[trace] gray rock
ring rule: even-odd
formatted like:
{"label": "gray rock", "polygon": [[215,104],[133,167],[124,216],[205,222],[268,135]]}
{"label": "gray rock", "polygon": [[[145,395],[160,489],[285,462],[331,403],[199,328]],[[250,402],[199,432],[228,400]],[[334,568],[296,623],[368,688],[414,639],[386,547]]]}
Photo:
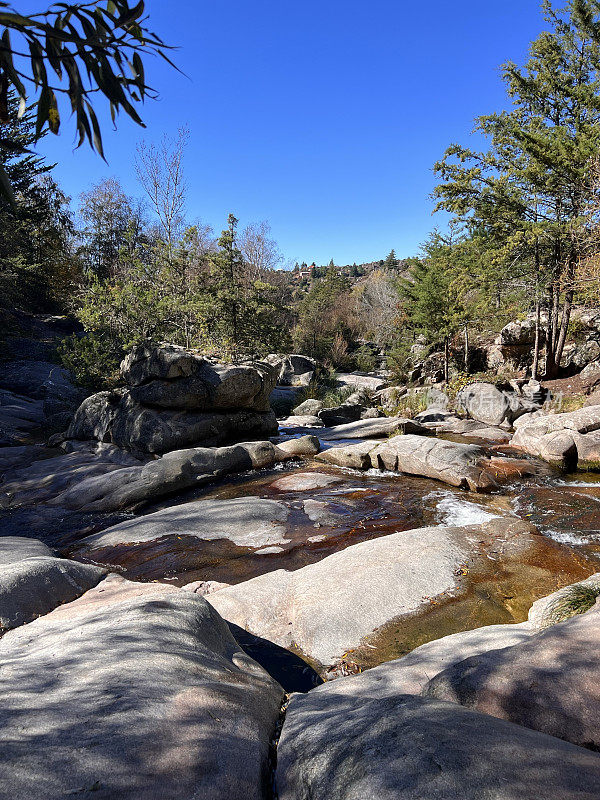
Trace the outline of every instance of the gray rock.
{"label": "gray rock", "polygon": [[[529,345],[533,344],[535,340],[535,318],[529,317],[521,321],[513,321],[507,324],[500,332],[500,341],[502,346]],[[542,331],[543,340],[545,339],[545,335]]]}
{"label": "gray rock", "polygon": [[476,382],[467,386],[460,391],[455,399],[457,407],[467,412],[473,419],[493,426],[510,425],[521,415],[537,409],[539,407],[531,401],[513,394],[502,391],[492,384]]}
{"label": "gray rock", "polygon": [[315,489],[322,488],[342,482],[338,476],[315,472],[296,472],[278,479],[269,486],[279,491],[309,491]]}
{"label": "gray rock", "polygon": [[282,430],[289,430],[305,428],[311,429],[324,428],[324,423],[318,416],[308,415],[299,416],[293,415],[280,421],[279,426]]}
{"label": "gray rock", "polygon": [[292,414],[295,416],[317,416],[320,411],[325,407],[322,401],[314,399],[308,399],[293,409]]}
{"label": "gray rock", "polygon": [[338,406],[322,409],[318,414],[318,416],[326,427],[343,425],[360,420],[365,406],[358,404],[351,404],[347,402]]}
{"label": "gray rock", "polygon": [[365,441],[355,445],[332,447],[320,453],[315,459],[344,468],[366,470],[371,467],[371,462],[370,453],[378,446],[376,442],[370,441]]}
{"label": "gray rock", "polygon": [[519,426],[512,440],[512,446],[545,460],[557,466],[568,470],[576,468],[581,452],[582,464],[595,461],[594,452],[597,452],[598,436],[594,435],[600,428],[600,405],[583,408],[573,412],[554,414],[532,419],[530,423]]}
{"label": "gray rock", "polygon": [[383,412],[379,409],[375,408],[366,408],[361,414],[361,420],[383,418],[384,416]]}
{"label": "gray rock", "polygon": [[128,392],[111,392],[93,396],[87,399],[77,411],[73,422],[68,431],[69,438],[86,440],[93,439],[112,443],[119,447],[143,453],[162,453],[195,445],[214,446],[230,441],[269,436],[277,432],[278,427],[274,412],[260,412],[248,409],[232,412],[188,412],[180,410],[161,410],[136,403]]}
{"label": "gray rock", "polygon": [[290,703],[279,744],[276,782],[280,800],[426,800],[538,800],[594,800],[600,792],[600,760],[597,755],[548,736],[446,703],[403,695],[365,700],[359,691],[354,697],[339,697],[336,692],[339,680],[304,695],[295,695]]}
{"label": "gray rock", "polygon": [[47,613],[61,604],[72,601],[97,584],[106,573],[104,569],[95,566],[57,558],[52,553],[45,545],[35,540],[16,537],[0,538],[0,631],[11,629],[30,622],[37,617]]}
{"label": "gray rock", "polygon": [[29,467],[12,474],[10,481],[3,486],[3,492],[8,499],[5,504],[16,504],[44,502],[74,511],[113,511],[154,500],[161,496],[215,480],[225,474],[266,467],[294,457],[296,453],[283,451],[269,441],[244,443],[220,448],[194,448],[167,453],[160,458],[144,463],[125,451],[106,445],[100,445],[87,451],[78,449],[68,455],[34,463]]}
{"label": "gray rock", "polygon": [[587,364],[580,374],[580,379],[584,387],[589,390],[594,388],[600,384],[600,362],[597,361]]}
{"label": "gray rock", "polygon": [[277,449],[291,456],[299,457],[316,455],[320,450],[320,442],[318,437],[310,435],[300,436],[301,437],[286,440],[277,444]]}
{"label": "gray rock", "polygon": [[453,701],[477,710],[595,750],[600,749],[600,724],[597,712],[600,702],[600,663],[597,657],[600,634],[600,610],[597,605],[592,610],[546,629],[524,643],[467,659],[443,671],[430,681],[424,691],[427,696]]}
{"label": "gray rock", "polygon": [[283,695],[281,688],[239,648],[224,622],[200,596],[160,584],[133,584],[112,576],[78,599],[0,639],[2,709],[0,713],[0,746],[4,766],[0,774],[0,799],[57,800],[80,795],[106,800],[145,800],[202,798],[206,800],[244,800],[267,797],[269,748]]}
{"label": "gray rock", "polygon": [[479,446],[411,435],[394,437],[370,452],[370,457],[372,465],[381,469],[432,478],[454,486],[469,488],[473,491],[489,490],[495,486],[495,482],[484,468],[484,451]]}
{"label": "gray rock", "polygon": [[294,354],[282,355],[272,354],[266,357],[265,361],[274,366],[277,371],[277,384],[284,386],[289,386],[308,385],[312,379],[317,365],[314,359],[302,355]]}
{"label": "gray rock", "polygon": [[30,558],[39,557],[53,557],[53,551],[39,540],[24,537],[6,536],[0,537],[0,566],[16,563]]}
{"label": "gray rock", "polygon": [[81,545],[85,551],[118,545],[157,541],[165,537],[193,537],[205,542],[216,541],[225,539],[239,547],[256,549],[271,545],[289,544],[286,535],[287,507],[275,501],[253,497],[243,497],[227,500],[199,500],[168,508],[121,523],[106,530],[83,539]]}
{"label": "gray rock", "polygon": [[338,385],[351,387],[355,389],[365,389],[374,392],[379,391],[387,387],[388,382],[385,376],[366,373],[360,373],[337,373],[336,378]]}
{"label": "gray rock", "polygon": [[69,438],[110,442],[122,448],[144,453],[160,453],[195,445],[213,446],[228,442],[271,435],[277,433],[277,422],[269,404],[269,398],[275,383],[276,373],[272,366],[263,362],[234,366],[211,364],[197,354],[172,345],[143,345],[136,348],[126,357],[121,366],[123,377],[132,385],[131,389],[99,393],[85,400],[78,410],[68,432]]}
{"label": "gray rock", "polygon": [[86,480],[96,476],[98,480],[110,481],[110,475],[114,470],[122,473],[123,467],[132,467],[136,465],[140,469],[143,462],[128,453],[110,445],[86,443],[81,447],[75,447],[70,452],[49,458],[40,458],[22,466],[17,465],[4,474],[4,482],[1,489],[2,505],[6,507],[52,502],[52,500],[72,487],[74,492],[84,491]]}
{"label": "gray rock", "polygon": [[61,398],[68,404],[75,404],[81,400],[80,390],[76,389],[73,384],[70,372],[55,363],[43,361],[32,361],[27,360],[11,362],[4,364],[0,378],[0,388],[35,399],[43,400],[49,397]]}
{"label": "gray rock", "polygon": [[210,601],[224,618],[242,628],[287,648],[297,647],[323,665],[330,665],[380,626],[394,618],[413,613],[421,607],[425,597],[433,597],[455,587],[457,579],[454,573],[466,553],[453,534],[454,529],[426,528],[386,536],[354,545],[293,572],[278,570],[210,595]]}
{"label": "gray rock", "polygon": [[395,432],[418,435],[429,435],[429,431],[417,422],[403,417],[386,417],[379,419],[368,419],[328,428],[320,432],[320,438],[334,440],[372,438],[384,438]]}

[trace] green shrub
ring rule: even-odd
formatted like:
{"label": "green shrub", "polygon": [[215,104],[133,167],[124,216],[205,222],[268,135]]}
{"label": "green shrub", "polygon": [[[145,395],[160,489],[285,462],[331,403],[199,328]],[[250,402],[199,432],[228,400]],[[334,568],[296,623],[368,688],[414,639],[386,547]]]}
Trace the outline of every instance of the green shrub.
{"label": "green shrub", "polygon": [[113,388],[120,380],[119,366],[124,354],[122,350],[118,349],[107,339],[93,332],[81,337],[74,335],[65,338],[60,344],[57,350],[61,364],[72,372],[78,384],[93,391],[97,391]]}

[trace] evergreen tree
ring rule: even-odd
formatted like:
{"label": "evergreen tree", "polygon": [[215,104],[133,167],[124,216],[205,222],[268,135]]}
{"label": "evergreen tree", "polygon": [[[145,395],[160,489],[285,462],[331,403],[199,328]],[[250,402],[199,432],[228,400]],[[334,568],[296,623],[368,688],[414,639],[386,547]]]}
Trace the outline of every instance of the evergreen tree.
{"label": "evergreen tree", "polygon": [[0,124],[0,138],[6,143],[0,151],[0,164],[8,176],[18,201],[16,205],[0,195],[0,304],[11,305],[33,310],[48,310],[63,303],[78,269],[78,264],[71,251],[71,237],[73,230],[67,199],[51,177],[52,166],[46,164],[43,158],[27,151],[35,139],[35,118],[29,109],[19,118],[17,100],[14,93],[9,93],[7,99],[7,122]]}
{"label": "evergreen tree", "polygon": [[394,270],[398,268],[399,262],[396,256],[394,248],[392,249],[388,255],[383,263],[384,268],[388,270]]}
{"label": "evergreen tree", "polygon": [[490,148],[481,154],[453,144],[436,168],[443,181],[436,189],[438,205],[468,224],[471,233],[484,239],[495,253],[487,267],[507,266],[503,284],[519,283],[529,291],[538,319],[543,305],[549,312],[546,352],[546,375],[556,376],[566,339],[574,293],[574,274],[581,255],[576,233],[585,202],[589,163],[600,147],[600,45],[590,37],[580,15],[583,6],[591,13],[598,3],[570,1],[564,10],[556,11],[550,2],[544,2],[545,17],[552,29],[541,34],[531,45],[529,59],[522,69],[511,63],[504,65],[504,78],[514,106],[512,111],[479,118],[476,128],[490,139]]}

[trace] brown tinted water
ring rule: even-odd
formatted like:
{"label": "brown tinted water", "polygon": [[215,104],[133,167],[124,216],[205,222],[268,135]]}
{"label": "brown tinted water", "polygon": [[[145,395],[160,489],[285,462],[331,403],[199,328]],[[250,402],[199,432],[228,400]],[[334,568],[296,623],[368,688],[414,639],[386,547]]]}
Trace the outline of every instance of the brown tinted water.
{"label": "brown tinted water", "polygon": [[[196,580],[238,583],[275,569],[295,570],[360,541],[428,525],[470,525],[488,521],[494,517],[518,517],[534,524],[543,533],[534,549],[497,561],[475,551],[461,578],[460,594],[435,598],[417,614],[398,623],[391,622],[346,657],[348,671],[363,669],[401,655],[421,644],[447,634],[491,624],[523,621],[532,601],[600,569],[600,476],[583,474],[561,477],[541,465],[537,478],[512,486],[501,494],[480,495],[419,478],[381,473],[340,470],[315,462],[234,476],[210,487],[199,488],[144,509],[146,513],[198,499],[226,499],[249,496],[279,500],[289,508],[286,552],[261,555],[223,540],[210,546],[194,537],[166,537],[158,541],[107,548],[94,552],[94,560],[113,566],[132,579],[171,581],[178,586]],[[326,487],[301,491],[280,491],[272,485],[281,477],[298,472],[314,471],[338,476],[342,480]],[[302,504],[307,499],[325,502],[328,514],[322,525],[310,521]],[[70,545],[64,552],[84,559],[77,546]]]}

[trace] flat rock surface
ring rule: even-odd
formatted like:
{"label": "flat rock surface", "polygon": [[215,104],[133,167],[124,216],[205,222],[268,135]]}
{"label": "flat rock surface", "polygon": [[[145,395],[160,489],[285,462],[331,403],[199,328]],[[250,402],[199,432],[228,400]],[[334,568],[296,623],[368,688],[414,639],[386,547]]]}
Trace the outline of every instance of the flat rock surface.
{"label": "flat rock surface", "polygon": [[238,626],[285,647],[295,646],[325,666],[332,663],[377,628],[393,618],[413,612],[421,607],[425,596],[431,597],[453,588],[456,584],[455,569],[465,555],[444,528],[426,528],[386,536],[354,545],[294,572],[278,570],[220,591],[209,598],[221,615]]}
{"label": "flat rock surface", "polygon": [[333,440],[371,438],[383,438],[395,432],[416,435],[426,435],[430,433],[427,428],[415,421],[401,417],[385,417],[381,418],[360,420],[325,429],[318,434],[322,439]]}
{"label": "flat rock surface", "polygon": [[273,500],[250,497],[243,497],[229,500],[200,500],[169,508],[124,522],[100,533],[87,537],[82,542],[83,548],[90,549],[126,544],[134,544],[156,540],[166,537],[192,537],[204,541],[226,539],[240,547],[251,548],[285,544],[286,523],[289,511],[286,506]]}
{"label": "flat rock surface", "polygon": [[271,488],[281,491],[305,491],[329,486],[341,482],[341,478],[336,476],[317,472],[297,472],[292,474],[278,479],[271,484]]}
{"label": "flat rock surface", "polygon": [[600,706],[600,669],[597,655],[600,636],[600,608],[596,607],[586,613],[549,628],[523,643],[470,658],[450,667],[433,678],[424,691],[428,696],[452,701],[574,743],[598,750],[600,746],[600,725],[597,711]]}
{"label": "flat rock surface", "polygon": [[596,800],[600,793],[600,756],[551,737],[447,703],[404,695],[365,700],[359,691],[353,696],[340,697],[335,691],[339,680],[307,695],[295,695],[289,705],[279,744],[276,781],[280,800],[445,800]]}
{"label": "flat rock surface", "polygon": [[0,692],[3,699],[0,711],[0,747],[3,765],[0,775],[0,800],[63,800],[68,797],[93,797],[99,800],[191,800],[244,800],[267,797],[268,753],[282,699],[282,689],[250,658],[242,652],[218,614],[198,595],[159,584],[133,584],[113,576],[78,599],[15,631],[8,632],[0,641]]}

